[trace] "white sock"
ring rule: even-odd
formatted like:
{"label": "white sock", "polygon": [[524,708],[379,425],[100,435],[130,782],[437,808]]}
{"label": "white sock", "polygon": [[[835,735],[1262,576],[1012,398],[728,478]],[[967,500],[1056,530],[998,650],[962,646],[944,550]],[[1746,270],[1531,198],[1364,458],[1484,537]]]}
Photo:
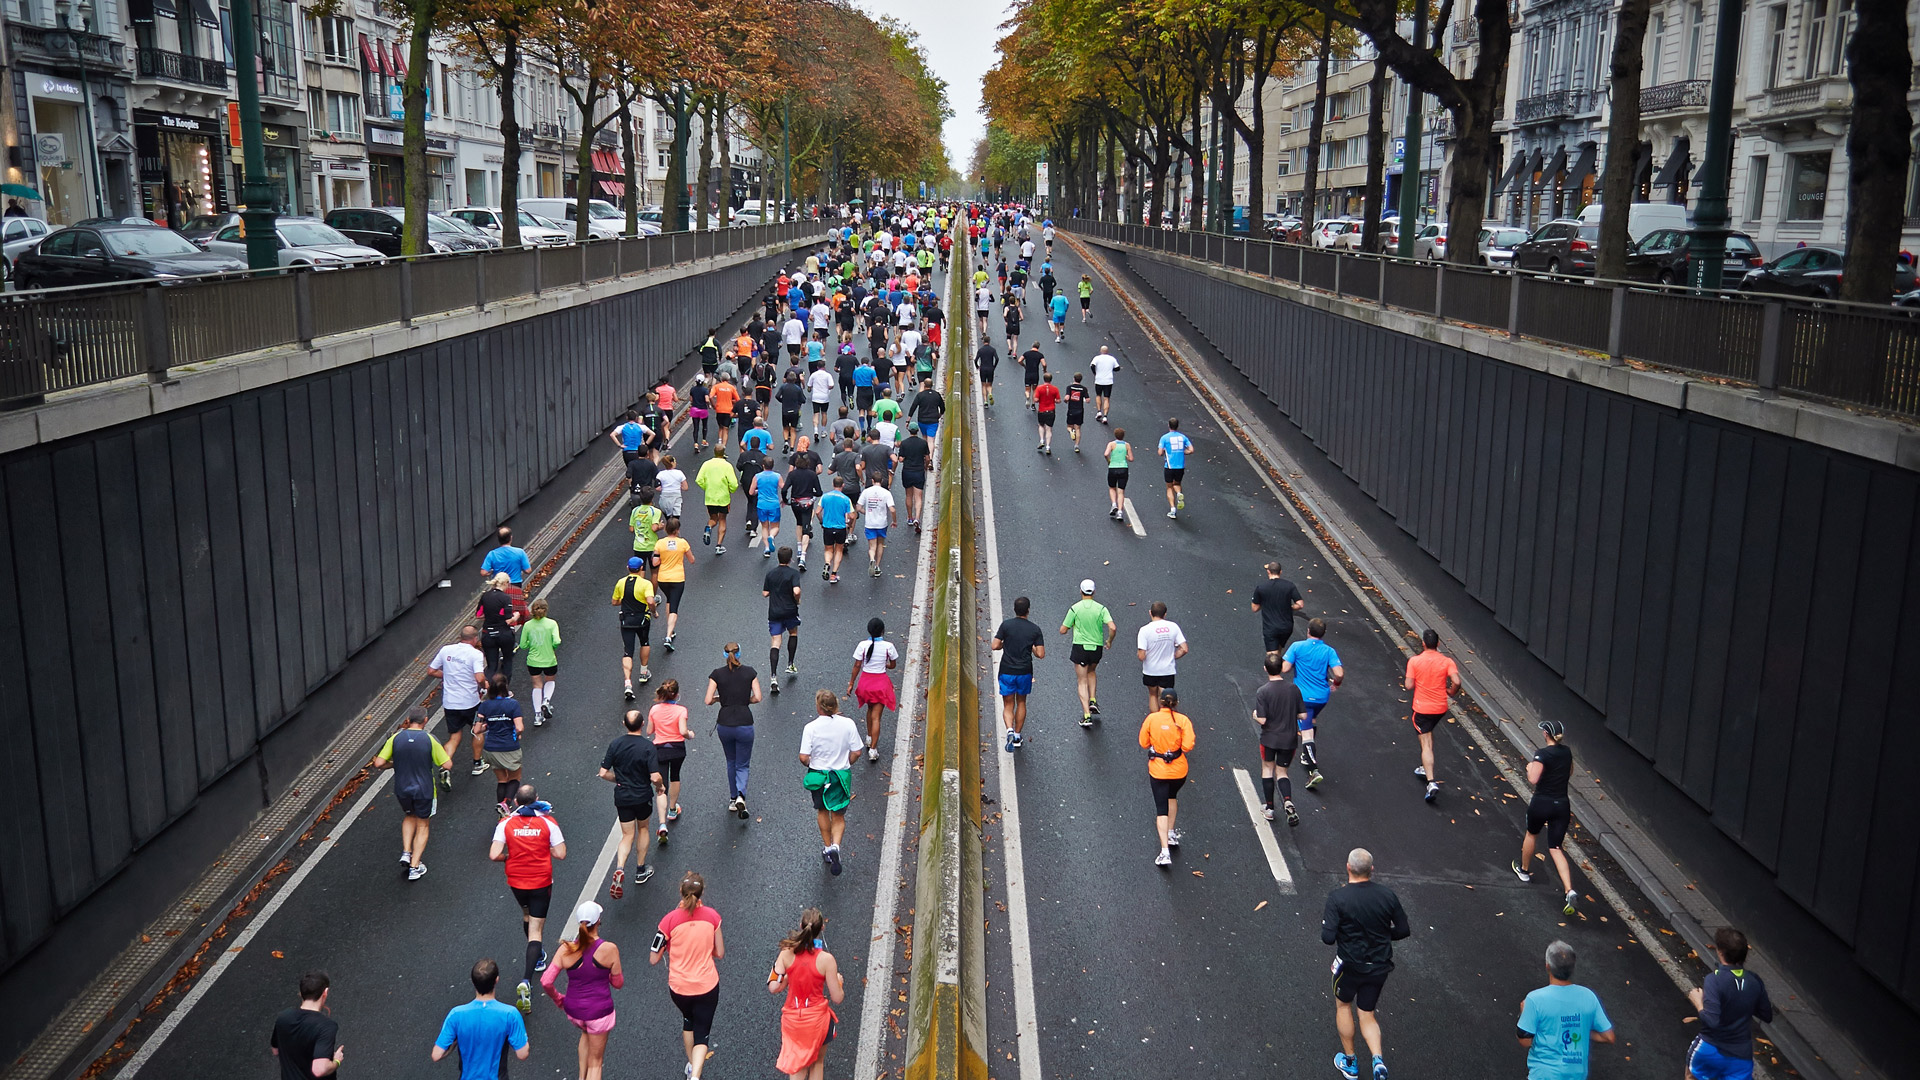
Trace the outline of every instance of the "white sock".
{"label": "white sock", "polygon": [[543,686],[538,685],[533,685],[531,692],[531,702],[533,711],[537,713],[540,711],[544,698]]}
{"label": "white sock", "polygon": [[550,706],[553,697],[555,693],[555,686],[556,680],[550,677],[547,681],[542,700],[543,703]]}

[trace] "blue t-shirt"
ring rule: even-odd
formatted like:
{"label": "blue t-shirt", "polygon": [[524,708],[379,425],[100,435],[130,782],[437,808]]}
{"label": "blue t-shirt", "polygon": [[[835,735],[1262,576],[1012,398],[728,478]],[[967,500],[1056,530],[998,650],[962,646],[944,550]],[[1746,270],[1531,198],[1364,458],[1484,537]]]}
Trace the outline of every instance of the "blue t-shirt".
{"label": "blue t-shirt", "polygon": [[841,491],[833,490],[823,496],[817,505],[822,527],[838,529],[846,528],[853,511],[853,504],[851,499]]}
{"label": "blue t-shirt", "polygon": [[770,432],[760,428],[753,428],[744,433],[741,437],[742,443],[764,453],[768,451],[771,445],[772,439]]}
{"label": "blue t-shirt", "polygon": [[530,559],[523,549],[510,545],[503,545],[489,552],[483,561],[482,570],[489,578],[496,573],[505,572],[512,583],[517,585],[522,583],[525,575],[530,571]]}
{"label": "blue t-shirt", "polygon": [[787,295],[788,304],[797,311],[808,307],[806,293],[801,286],[795,285],[790,288]]}
{"label": "blue t-shirt", "polygon": [[478,718],[486,723],[483,749],[491,751],[509,751],[520,748],[520,737],[513,720],[523,715],[517,700],[510,698],[489,698],[481,702],[477,708]]}
{"label": "blue t-shirt", "polygon": [[1528,1054],[1528,1080],[1587,1080],[1591,1033],[1610,1031],[1612,1026],[1597,996],[1583,985],[1550,985],[1531,991],[1526,998],[1516,1027],[1534,1038]]}
{"label": "blue t-shirt", "polygon": [[1337,652],[1320,638],[1309,638],[1291,643],[1282,658],[1293,665],[1295,685],[1306,703],[1325,704],[1330,696],[1329,679],[1332,667],[1343,666]]}
{"label": "blue t-shirt", "polygon": [[983,256],[989,254],[991,249],[991,243],[990,239],[987,235],[983,234],[980,240],[980,250]]}
{"label": "blue t-shirt", "polygon": [[501,1002],[475,1000],[454,1008],[448,1013],[436,1042],[443,1049],[458,1047],[460,1062],[460,1080],[498,1080],[506,1047],[517,1049],[527,1046],[528,1038],[523,1018],[516,1008]]}
{"label": "blue t-shirt", "polygon": [[1050,303],[1050,308],[1054,321],[1064,321],[1069,307],[1069,301],[1064,293],[1056,293]]}
{"label": "blue t-shirt", "polygon": [[823,343],[818,340],[808,341],[806,348],[807,359],[810,364],[824,361]]}
{"label": "blue t-shirt", "polygon": [[910,233],[902,238],[902,247],[908,250],[912,250],[916,244],[916,237]]}
{"label": "blue t-shirt", "polygon": [[1184,468],[1185,455],[1192,447],[1191,441],[1182,433],[1175,431],[1167,431],[1159,441],[1159,449],[1166,454],[1166,468]]}
{"label": "blue t-shirt", "polygon": [[781,477],[770,469],[759,473],[754,477],[753,486],[759,510],[776,510],[780,504]]}
{"label": "blue t-shirt", "polygon": [[630,452],[638,451],[646,436],[646,429],[636,421],[624,424],[620,430],[623,449]]}
{"label": "blue t-shirt", "polygon": [[853,376],[856,387],[872,388],[876,374],[875,368],[865,361],[855,368]]}

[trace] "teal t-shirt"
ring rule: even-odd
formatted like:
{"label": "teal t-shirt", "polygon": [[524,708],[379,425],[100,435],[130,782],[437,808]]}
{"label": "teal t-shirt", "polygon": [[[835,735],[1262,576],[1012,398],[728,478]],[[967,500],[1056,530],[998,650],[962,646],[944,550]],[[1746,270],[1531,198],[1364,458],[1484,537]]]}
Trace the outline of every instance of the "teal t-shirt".
{"label": "teal t-shirt", "polygon": [[1532,1036],[1533,1042],[1528,1054],[1528,1080],[1585,1080],[1588,1074],[1591,1033],[1610,1031],[1612,1026],[1597,996],[1583,985],[1549,985],[1531,991],[1526,998],[1516,1027]]}

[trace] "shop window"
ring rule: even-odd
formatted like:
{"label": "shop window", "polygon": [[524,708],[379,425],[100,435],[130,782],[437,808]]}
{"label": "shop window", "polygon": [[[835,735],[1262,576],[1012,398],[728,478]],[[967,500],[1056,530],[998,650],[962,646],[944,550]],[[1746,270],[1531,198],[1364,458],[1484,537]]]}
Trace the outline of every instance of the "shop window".
{"label": "shop window", "polygon": [[1824,216],[1831,157],[1830,151],[1789,155],[1784,212],[1782,216],[1789,221],[1820,221]]}
{"label": "shop window", "polygon": [[1757,221],[1764,217],[1766,202],[1766,190],[1770,160],[1768,155],[1756,155],[1751,158],[1747,176],[1747,220]]}

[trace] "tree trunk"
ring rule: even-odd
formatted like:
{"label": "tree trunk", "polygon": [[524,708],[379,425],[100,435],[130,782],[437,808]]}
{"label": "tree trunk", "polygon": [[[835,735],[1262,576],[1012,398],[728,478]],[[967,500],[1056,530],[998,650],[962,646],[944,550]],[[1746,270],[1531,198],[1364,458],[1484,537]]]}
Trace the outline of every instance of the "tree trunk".
{"label": "tree trunk", "polygon": [[1601,279],[1625,278],[1629,219],[1641,123],[1640,92],[1645,34],[1649,18],[1650,0],[1622,0],[1610,69],[1612,103],[1601,186],[1602,211],[1595,276]]}
{"label": "tree trunk", "polygon": [[1161,227],[1165,220],[1165,197],[1171,158],[1171,147],[1164,131],[1156,126],[1154,136],[1156,153],[1151,163],[1150,174],[1152,193],[1146,211],[1146,222],[1153,227]]}
{"label": "tree trunk", "polygon": [[663,231],[687,231],[688,225],[687,186],[685,172],[685,163],[689,137],[687,129],[688,114],[684,88],[676,87],[670,99],[662,104],[672,111],[674,127],[666,180],[663,220]]}
{"label": "tree trunk", "polygon": [[412,0],[410,5],[413,25],[410,42],[408,68],[403,91],[404,115],[403,150],[405,220],[403,224],[402,253],[406,255],[424,254],[429,251],[428,234],[429,178],[427,169],[425,124],[426,82],[431,66],[429,49],[432,25],[439,9],[436,0]]}
{"label": "tree trunk", "polygon": [[[1381,220],[1383,208],[1386,135],[1384,105],[1388,90],[1388,65],[1376,58],[1369,86],[1367,154],[1364,194],[1362,249],[1369,252],[1381,251]],[[1412,223],[1403,221],[1402,228],[1412,228]],[[1409,182],[1403,174],[1402,184]]]}
{"label": "tree trunk", "polygon": [[1118,189],[1115,150],[1115,140],[1110,130],[1102,139],[1097,131],[1095,138],[1104,144],[1104,170],[1102,204],[1102,221],[1115,222],[1119,221],[1117,198]]}
{"label": "tree trunk", "polygon": [[711,199],[712,164],[714,144],[713,103],[711,97],[703,97],[698,109],[702,124],[702,138],[699,155],[699,170],[697,188],[697,205],[696,228],[701,231],[708,230]]}
{"label": "tree trunk", "polygon": [[521,150],[520,129],[517,118],[516,83],[521,58],[520,43],[517,31],[505,33],[503,61],[496,70],[497,85],[501,117],[499,128],[503,141],[502,173],[500,195],[502,247],[511,249],[521,244],[517,207]]}
{"label": "tree trunk", "polygon": [[717,127],[716,135],[721,172],[718,184],[718,224],[721,229],[729,228],[731,221],[731,137],[727,120],[726,97],[724,93],[718,93],[712,110]]}
{"label": "tree trunk", "polygon": [[602,126],[594,121],[601,94],[601,76],[598,70],[589,67],[584,92],[575,103],[580,109],[582,119],[576,153],[575,230],[575,240],[583,242],[591,238],[589,205],[593,181],[592,155],[593,139]]}
{"label": "tree trunk", "polygon": [[[1169,191],[1171,203],[1162,211],[1176,228],[1180,218],[1180,199],[1186,179],[1188,155],[1182,150],[1174,160],[1173,164],[1171,185]],[[1163,221],[1155,223],[1164,226],[1167,222]]]}
{"label": "tree trunk", "polygon": [[1333,24],[1330,18],[1326,17],[1319,43],[1319,62],[1307,153],[1307,172],[1301,218],[1301,233],[1303,242],[1311,243],[1311,234],[1314,224],[1322,138],[1324,133],[1325,109]]}
{"label": "tree trunk", "polygon": [[1851,125],[1847,141],[1849,167],[1846,259],[1840,296],[1845,300],[1885,305],[1891,295],[1902,222],[1912,138],[1911,117],[1906,104],[1911,72],[1906,5],[1902,0],[1860,0],[1856,5],[1857,27],[1846,51],[1853,94]]}
{"label": "tree trunk", "polygon": [[1252,114],[1250,130],[1243,133],[1249,153],[1249,231],[1259,236],[1266,236],[1264,221],[1266,164],[1264,158],[1265,124],[1263,90],[1267,76],[1259,64],[1253,77]]}
{"label": "tree trunk", "polygon": [[620,97],[620,111],[619,115],[623,162],[622,171],[624,217],[623,235],[638,236],[638,194],[636,186],[636,145],[632,111],[635,98],[624,92]]}
{"label": "tree trunk", "polygon": [[1190,231],[1203,231],[1205,227],[1205,213],[1207,195],[1206,186],[1211,173],[1211,149],[1206,140],[1206,132],[1201,115],[1201,91],[1197,82],[1192,97],[1193,136],[1191,141],[1196,155],[1192,164],[1191,175],[1193,194],[1188,216],[1188,227]]}

